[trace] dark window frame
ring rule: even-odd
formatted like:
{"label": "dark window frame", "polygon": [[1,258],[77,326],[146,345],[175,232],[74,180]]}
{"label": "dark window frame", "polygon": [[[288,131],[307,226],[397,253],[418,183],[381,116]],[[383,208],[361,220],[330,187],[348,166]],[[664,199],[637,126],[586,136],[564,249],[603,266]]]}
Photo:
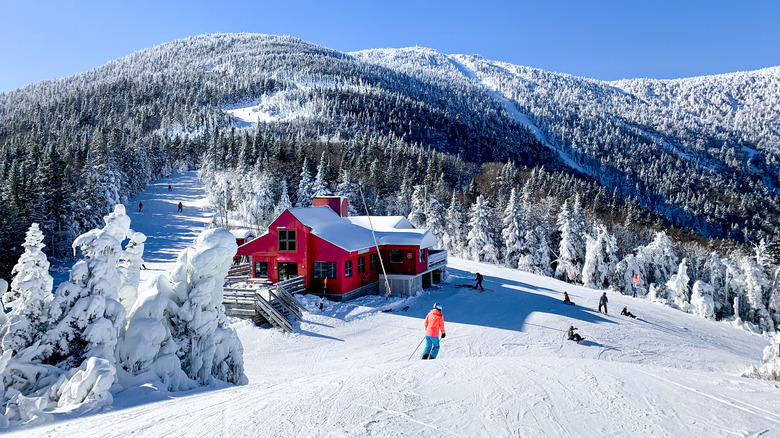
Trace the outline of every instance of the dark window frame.
{"label": "dark window frame", "polygon": [[[405,251],[401,249],[391,249],[389,250],[390,258],[390,263],[397,264],[402,264],[404,263],[404,259]],[[400,254],[400,257],[398,257],[398,254]]]}
{"label": "dark window frame", "polygon": [[370,268],[371,270],[375,270],[377,269],[378,261],[378,254],[376,253],[371,253],[369,257],[369,262]]}
{"label": "dark window frame", "polygon": [[293,252],[297,250],[297,239],[296,230],[284,229],[278,229],[278,250],[280,251]]}
{"label": "dark window frame", "polygon": [[344,278],[348,278],[352,276],[353,274],[353,261],[351,260],[346,260],[344,266]]}
{"label": "dark window frame", "polygon": [[[269,274],[268,269],[269,271],[269,262],[267,261],[255,261],[254,264],[254,268],[255,278],[268,278]],[[265,266],[265,275],[261,275],[258,271],[258,267],[262,264],[266,265]]]}
{"label": "dark window frame", "polygon": [[336,262],[315,261],[313,267],[313,279],[336,279]]}
{"label": "dark window frame", "polygon": [[365,271],[365,256],[360,256],[362,257],[358,257],[357,264],[357,270],[358,274],[364,273]]}

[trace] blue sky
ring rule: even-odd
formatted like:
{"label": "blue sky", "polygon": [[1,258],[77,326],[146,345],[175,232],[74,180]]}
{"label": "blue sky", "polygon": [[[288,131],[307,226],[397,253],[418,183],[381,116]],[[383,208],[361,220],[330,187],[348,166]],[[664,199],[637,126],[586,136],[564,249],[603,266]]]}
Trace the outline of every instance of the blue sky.
{"label": "blue sky", "polygon": [[646,1],[551,0],[481,1],[403,1],[303,1],[295,0],[261,1],[146,1],[22,1],[0,0],[0,93],[35,82],[80,73],[138,50],[176,39],[205,33],[242,32],[288,35],[340,51],[388,47],[427,46],[444,53],[480,54],[485,58],[605,80],[642,77],[665,79],[750,70],[780,65],[780,2],[763,0],[715,1],[658,0]]}

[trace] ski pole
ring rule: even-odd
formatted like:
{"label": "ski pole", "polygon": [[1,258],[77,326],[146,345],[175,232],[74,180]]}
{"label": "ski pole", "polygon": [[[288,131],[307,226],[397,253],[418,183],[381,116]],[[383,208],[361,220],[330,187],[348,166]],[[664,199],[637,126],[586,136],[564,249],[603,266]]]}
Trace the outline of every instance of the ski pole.
{"label": "ski pole", "polygon": [[425,339],[424,337],[417,346],[413,352],[409,357],[407,360],[410,360],[411,358],[416,352],[419,347]]}

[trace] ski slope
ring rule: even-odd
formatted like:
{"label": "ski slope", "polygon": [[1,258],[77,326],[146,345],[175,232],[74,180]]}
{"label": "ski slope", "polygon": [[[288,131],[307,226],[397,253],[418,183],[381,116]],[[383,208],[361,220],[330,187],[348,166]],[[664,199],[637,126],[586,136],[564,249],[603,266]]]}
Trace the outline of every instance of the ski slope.
{"label": "ski slope", "polygon": [[[609,293],[609,317],[594,312],[601,292],[509,269],[450,258],[448,282],[412,298],[365,297],[346,303],[327,303],[320,312],[317,298],[302,298],[309,311],[292,335],[237,320],[234,325],[242,341],[248,385],[223,389],[203,388],[182,393],[162,393],[148,387],[115,392],[112,410],[82,418],[63,414],[57,422],[35,428],[10,431],[7,436],[67,436],[79,437],[152,436],[200,437],[208,436],[311,437],[378,436],[386,437],[641,436],[780,436],[780,383],[738,377],[747,366],[759,363],[768,339],[720,322],[706,320],[639,299]],[[173,251],[189,245],[211,216],[194,173],[183,173],[154,185],[142,195],[144,211],[131,210],[132,228],[147,234],[147,277],[176,259]],[[435,301],[442,304],[447,334],[438,359],[420,361],[423,319]],[[485,293],[457,286],[472,283],[477,270],[485,276]],[[578,344],[565,339],[565,330],[573,324],[586,339]],[[632,319],[618,315],[624,304],[639,318]],[[567,290],[576,307],[561,304],[563,291]],[[175,204],[186,198],[184,212],[177,214]],[[175,192],[166,192],[170,181]]]}

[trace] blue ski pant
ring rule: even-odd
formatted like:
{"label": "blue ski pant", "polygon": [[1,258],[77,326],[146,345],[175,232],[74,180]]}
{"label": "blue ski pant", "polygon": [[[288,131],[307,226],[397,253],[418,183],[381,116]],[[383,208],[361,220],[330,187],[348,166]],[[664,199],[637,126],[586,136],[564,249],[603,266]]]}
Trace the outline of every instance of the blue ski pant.
{"label": "blue ski pant", "polygon": [[437,337],[430,336],[426,336],[425,338],[426,342],[426,346],[423,352],[423,355],[430,354],[430,358],[436,358],[440,347],[440,343],[438,335]]}

